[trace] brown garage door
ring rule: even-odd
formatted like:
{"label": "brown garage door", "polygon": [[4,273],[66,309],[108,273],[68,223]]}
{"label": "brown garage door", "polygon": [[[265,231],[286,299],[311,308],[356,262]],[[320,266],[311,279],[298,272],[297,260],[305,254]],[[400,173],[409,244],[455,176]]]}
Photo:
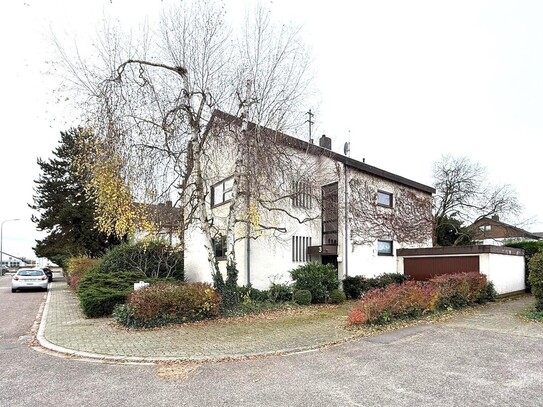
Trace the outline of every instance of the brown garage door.
{"label": "brown garage door", "polygon": [[465,272],[479,272],[479,256],[460,256],[458,257],[434,257],[412,258],[404,258],[404,273],[408,275],[413,279],[419,281],[423,281],[437,275],[446,274],[451,274]]}

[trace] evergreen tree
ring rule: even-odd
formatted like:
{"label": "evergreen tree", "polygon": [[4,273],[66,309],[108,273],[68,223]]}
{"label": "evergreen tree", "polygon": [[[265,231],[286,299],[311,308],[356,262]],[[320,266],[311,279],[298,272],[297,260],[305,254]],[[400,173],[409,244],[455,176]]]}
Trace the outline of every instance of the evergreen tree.
{"label": "evergreen tree", "polygon": [[37,256],[47,258],[63,267],[66,260],[70,257],[78,256],[99,257],[109,248],[121,242],[112,236],[107,236],[98,231],[94,217],[95,205],[93,198],[86,192],[85,185],[88,180],[86,175],[77,170],[78,160],[85,154],[90,154],[88,147],[92,141],[93,133],[81,128],[61,132],[61,139],[59,145],[53,152],[54,157],[46,161],[39,158],[38,163],[41,173],[35,187],[34,202],[30,207],[39,213],[31,219],[36,223],[38,230],[45,230],[48,234],[43,240],[37,240],[34,249]]}

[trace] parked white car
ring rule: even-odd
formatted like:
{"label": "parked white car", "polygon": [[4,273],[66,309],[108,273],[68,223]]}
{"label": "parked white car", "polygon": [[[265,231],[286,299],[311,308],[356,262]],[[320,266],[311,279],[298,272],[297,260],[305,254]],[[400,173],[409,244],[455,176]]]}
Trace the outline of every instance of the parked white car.
{"label": "parked white car", "polygon": [[47,291],[48,283],[48,277],[44,271],[40,269],[19,269],[16,274],[12,278],[11,289],[13,293],[20,289],[41,289]]}

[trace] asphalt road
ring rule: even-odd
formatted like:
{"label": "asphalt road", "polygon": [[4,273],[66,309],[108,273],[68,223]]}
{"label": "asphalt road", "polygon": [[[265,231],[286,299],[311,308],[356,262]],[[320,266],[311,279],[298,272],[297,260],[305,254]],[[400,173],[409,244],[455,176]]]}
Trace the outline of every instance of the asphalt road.
{"label": "asphalt road", "polygon": [[[9,276],[0,277],[0,406],[290,406],[543,406],[543,362],[543,338],[503,333],[482,329],[470,329],[454,326],[427,326],[397,335],[366,339],[307,353],[253,360],[202,365],[183,377],[189,365],[174,366],[169,371],[163,366],[141,365],[120,365],[88,362],[58,357],[34,350],[19,338],[29,334],[44,295],[40,292],[10,293]],[[169,379],[162,377],[165,372],[169,374]]]}

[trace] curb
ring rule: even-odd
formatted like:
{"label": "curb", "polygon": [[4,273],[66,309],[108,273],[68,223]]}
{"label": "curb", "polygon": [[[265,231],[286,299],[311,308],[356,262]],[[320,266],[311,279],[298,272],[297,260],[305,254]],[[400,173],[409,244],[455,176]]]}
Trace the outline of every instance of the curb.
{"label": "curb", "polygon": [[45,301],[38,313],[37,320],[39,326],[36,338],[41,348],[46,351],[56,356],[63,356],[85,361],[97,363],[146,364],[148,365],[163,362],[184,362],[207,363],[216,363],[228,361],[238,361],[277,356],[284,356],[312,352],[327,347],[337,345],[355,340],[359,338],[357,335],[342,339],[317,345],[302,347],[282,349],[270,351],[241,354],[235,354],[216,357],[197,357],[189,358],[185,357],[167,356],[162,357],[154,356],[118,356],[79,351],[67,348],[51,343],[46,339],[45,334],[52,292],[51,287],[49,287]]}

